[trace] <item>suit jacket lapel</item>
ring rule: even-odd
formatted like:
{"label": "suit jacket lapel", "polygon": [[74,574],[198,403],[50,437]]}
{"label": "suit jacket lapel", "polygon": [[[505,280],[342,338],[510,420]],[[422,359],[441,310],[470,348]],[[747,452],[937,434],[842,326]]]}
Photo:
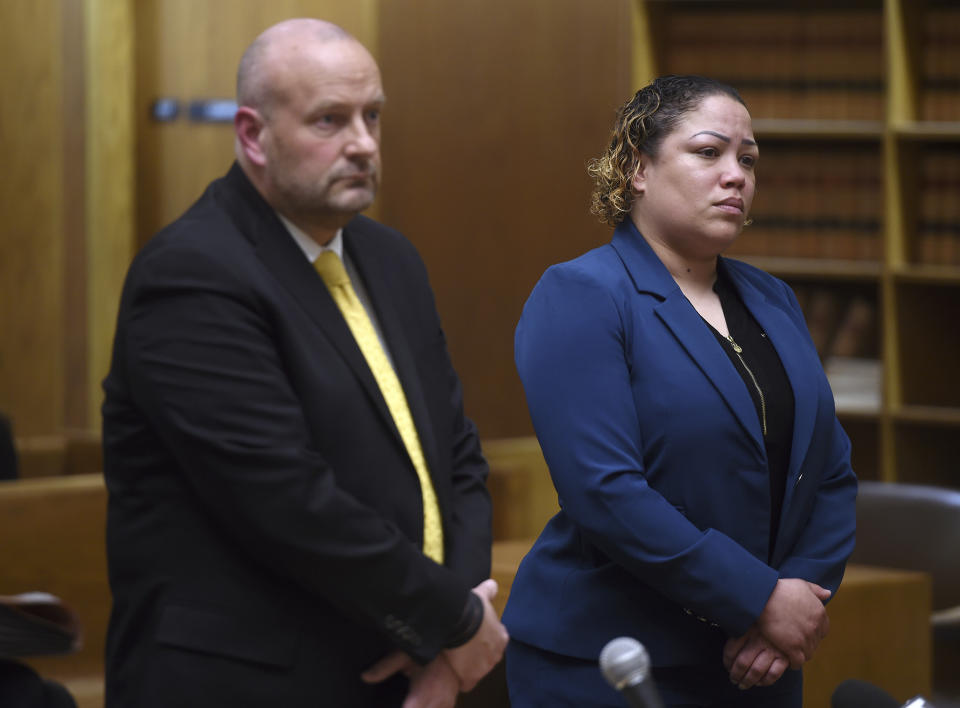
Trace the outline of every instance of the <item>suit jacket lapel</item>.
{"label": "suit jacket lapel", "polygon": [[394,305],[399,293],[389,285],[393,280],[389,269],[396,267],[386,260],[361,233],[357,226],[348,224],[344,231],[344,245],[361,276],[377,316],[419,436],[422,449],[442,507],[445,497],[445,486],[437,484],[438,454],[432,423],[411,347]]}
{"label": "suit jacket lapel", "polygon": [[217,198],[227,203],[227,210],[239,230],[252,243],[259,258],[276,279],[292,296],[318,327],[355,374],[367,396],[399,440],[399,434],[377,384],[340,311],[323,282],[271,207],[262,198],[237,165],[235,164],[221,183]]}
{"label": "suit jacket lapel", "polygon": [[679,288],[666,268],[628,218],[617,227],[612,244],[619,254],[638,291],[651,293],[664,299],[653,309],[722,397],[733,415],[756,446],[758,454],[765,455],[762,433],[752,400],[740,377],[710,330]]}

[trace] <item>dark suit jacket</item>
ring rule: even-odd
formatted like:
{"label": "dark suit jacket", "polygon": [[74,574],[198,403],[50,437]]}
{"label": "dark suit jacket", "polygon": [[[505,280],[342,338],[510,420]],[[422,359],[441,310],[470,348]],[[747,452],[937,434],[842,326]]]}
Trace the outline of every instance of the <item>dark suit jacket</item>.
{"label": "dark suit jacket", "polygon": [[450,361],[424,266],[412,245],[399,233],[360,216],[344,227],[345,247],[360,272],[376,311],[417,425],[443,516],[446,560],[444,568],[422,555],[422,501],[417,476],[373,377],[321,278],[236,164],[179,219],[157,235],[133,261],[123,292],[110,374],[105,381],[104,428],[105,474],[109,491],[108,560],[114,601],[107,646],[107,705],[116,707],[390,705],[362,686],[357,674],[394,647],[425,661],[438,653],[463,614],[470,588],[490,575],[490,502],[484,483],[487,472],[473,424],[464,417],[460,385]]}
{"label": "dark suit jacket", "polygon": [[744,263],[725,259],[727,270],[744,303],[775,346],[795,396],[795,421],[786,491],[775,547],[769,548],[770,491],[767,458],[758,416],[745,384],[717,340],[629,219],[616,229],[611,243],[547,271],[529,298],[516,332],[516,359],[535,427],[560,498],[561,511],[551,520],[518,571],[504,618],[512,637],[566,655],[595,659],[606,642],[618,635],[634,636],[645,644],[655,665],[719,664],[725,638],[744,633],[758,617],[779,577],[801,577],[836,591],[854,542],[856,480],[850,464],[848,439],[837,420],[831,391],[794,295],[784,283]]}

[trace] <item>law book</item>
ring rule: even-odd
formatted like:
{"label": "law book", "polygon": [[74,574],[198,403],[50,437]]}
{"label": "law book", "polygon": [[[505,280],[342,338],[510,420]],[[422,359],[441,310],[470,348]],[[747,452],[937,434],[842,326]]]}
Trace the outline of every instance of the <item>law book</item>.
{"label": "law book", "polygon": [[877,358],[876,309],[875,303],[863,296],[855,296],[848,303],[838,325],[836,333],[830,346],[828,357],[859,358]]}
{"label": "law book", "polygon": [[29,592],[20,594],[0,597],[0,657],[21,657],[39,655],[70,653],[80,648],[82,639],[79,621],[73,611],[56,596],[43,592]]}
{"label": "law book", "polygon": [[960,121],[960,45],[960,12],[955,8],[937,8],[929,11],[924,18],[923,45],[922,57],[923,63],[921,114],[923,119],[933,121]]}
{"label": "law book", "polygon": [[879,358],[879,346],[876,323],[877,319],[875,302],[863,295],[856,295],[847,303],[828,351],[824,358],[824,367],[834,395],[836,408],[846,410],[860,410],[877,411],[881,405],[882,367]]}
{"label": "law book", "polygon": [[883,258],[883,250],[882,231],[883,217],[881,209],[883,202],[883,190],[880,154],[875,151],[865,151],[855,159],[855,183],[852,198],[852,203],[854,218],[857,225],[857,252],[856,257],[860,260],[875,261],[880,262]]}
{"label": "law book", "polygon": [[917,250],[917,261],[922,264],[937,264],[940,256],[940,237],[936,225],[941,220],[940,209],[945,203],[942,197],[940,183],[944,176],[945,162],[942,157],[934,154],[929,149],[924,152],[920,172],[920,186],[918,198]]}
{"label": "law book", "polygon": [[943,240],[942,258],[945,265],[956,266],[960,265],[960,197],[960,150],[955,145],[949,156],[945,182],[944,199],[946,206],[944,210],[944,228],[947,232]]}
{"label": "law book", "polygon": [[812,289],[807,299],[807,308],[805,312],[808,329],[817,351],[822,360],[831,351],[831,347],[840,317],[843,313],[841,299],[834,290],[824,287]]}
{"label": "law book", "polygon": [[917,260],[921,263],[942,266],[960,265],[960,200],[956,197],[960,190],[960,150],[942,145],[933,145],[926,148],[921,165],[917,236]]}

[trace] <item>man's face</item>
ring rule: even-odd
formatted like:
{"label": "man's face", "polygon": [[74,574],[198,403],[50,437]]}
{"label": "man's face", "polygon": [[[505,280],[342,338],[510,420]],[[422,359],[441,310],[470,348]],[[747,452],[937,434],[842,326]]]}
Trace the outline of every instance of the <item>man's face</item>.
{"label": "man's face", "polygon": [[308,43],[285,55],[274,74],[282,84],[276,90],[277,99],[264,117],[262,144],[266,159],[264,173],[271,203],[283,214],[303,227],[338,228],[373,202],[379,181],[380,114],[384,99],[378,68],[369,53],[357,42],[350,40]]}

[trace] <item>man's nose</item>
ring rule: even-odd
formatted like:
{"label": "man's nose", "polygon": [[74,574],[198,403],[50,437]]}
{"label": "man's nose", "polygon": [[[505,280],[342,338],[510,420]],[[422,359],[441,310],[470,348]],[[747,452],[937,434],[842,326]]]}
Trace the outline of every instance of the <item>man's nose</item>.
{"label": "man's nose", "polygon": [[350,137],[346,147],[349,155],[367,156],[375,154],[377,152],[379,145],[378,137],[375,133],[374,129],[369,126],[363,116],[358,116],[351,121],[350,133]]}

